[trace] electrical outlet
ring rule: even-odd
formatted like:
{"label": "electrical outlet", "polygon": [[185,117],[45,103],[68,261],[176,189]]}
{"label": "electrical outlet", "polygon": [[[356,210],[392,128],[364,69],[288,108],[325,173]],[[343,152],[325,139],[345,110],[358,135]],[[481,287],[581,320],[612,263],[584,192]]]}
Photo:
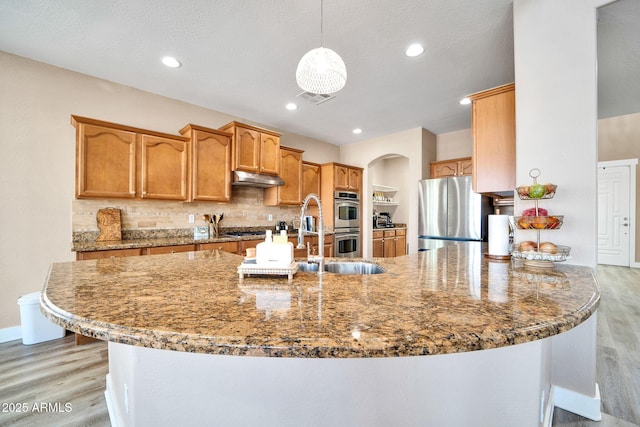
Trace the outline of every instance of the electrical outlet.
{"label": "electrical outlet", "polygon": [[268,221],[272,221],[273,220],[273,216],[272,214],[268,214]]}
{"label": "electrical outlet", "polygon": [[189,214],[188,219],[189,223],[192,224],[195,222],[195,215],[193,214]]}

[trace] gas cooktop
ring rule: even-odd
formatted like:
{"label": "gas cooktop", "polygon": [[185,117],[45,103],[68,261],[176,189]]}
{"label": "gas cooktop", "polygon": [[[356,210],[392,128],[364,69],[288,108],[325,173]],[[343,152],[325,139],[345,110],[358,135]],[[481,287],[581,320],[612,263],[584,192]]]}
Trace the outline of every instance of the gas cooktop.
{"label": "gas cooktop", "polygon": [[260,231],[242,231],[228,232],[224,235],[237,237],[250,236],[262,236],[266,235],[266,231],[262,230]]}

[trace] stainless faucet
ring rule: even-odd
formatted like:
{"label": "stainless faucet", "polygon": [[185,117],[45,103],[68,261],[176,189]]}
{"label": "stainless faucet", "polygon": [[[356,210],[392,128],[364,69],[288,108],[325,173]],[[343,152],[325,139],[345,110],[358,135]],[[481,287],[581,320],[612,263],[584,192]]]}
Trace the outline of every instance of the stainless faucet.
{"label": "stainless faucet", "polygon": [[[298,240],[297,249],[305,249],[303,233],[303,221],[306,209],[310,200],[315,200],[318,205],[318,209],[319,223],[317,229],[317,233],[313,233],[318,235],[318,255],[314,256],[311,255],[310,247],[307,245],[307,262],[318,262],[318,274],[324,274],[324,230],[322,206],[320,199],[315,193],[310,193],[305,198],[302,205],[300,217],[300,224],[298,234]],[[311,233],[313,232],[307,231],[307,232]]]}

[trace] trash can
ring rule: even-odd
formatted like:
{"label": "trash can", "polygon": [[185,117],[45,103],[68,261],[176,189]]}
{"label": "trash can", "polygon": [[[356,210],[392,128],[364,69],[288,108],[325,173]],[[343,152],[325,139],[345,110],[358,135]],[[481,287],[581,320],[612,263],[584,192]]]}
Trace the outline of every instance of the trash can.
{"label": "trash can", "polygon": [[17,301],[20,307],[21,327],[23,344],[28,345],[47,341],[64,337],[65,333],[65,329],[49,321],[40,311],[40,292],[34,292],[20,297]]}

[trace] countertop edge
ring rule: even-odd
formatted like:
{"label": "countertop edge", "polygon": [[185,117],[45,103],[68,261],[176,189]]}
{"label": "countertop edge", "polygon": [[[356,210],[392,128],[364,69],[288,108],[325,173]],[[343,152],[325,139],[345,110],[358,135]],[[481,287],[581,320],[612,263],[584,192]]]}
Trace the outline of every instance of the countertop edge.
{"label": "countertop edge", "polygon": [[97,322],[87,318],[79,317],[58,308],[47,297],[46,293],[51,271],[50,267],[41,297],[41,311],[51,321],[71,331],[101,340],[149,348],[220,355],[296,358],[360,358],[420,356],[457,353],[505,347],[534,341],[554,336],[573,329],[591,317],[597,310],[600,300],[600,291],[594,278],[596,289],[589,300],[573,312],[565,314],[554,322],[514,329],[492,330],[487,333],[479,332],[465,335],[453,334],[446,340],[422,340],[422,342],[391,340],[372,346],[368,343],[359,344],[349,343],[344,345],[308,346],[303,343],[284,340],[268,345],[261,345],[227,337],[159,331],[153,331]]}

